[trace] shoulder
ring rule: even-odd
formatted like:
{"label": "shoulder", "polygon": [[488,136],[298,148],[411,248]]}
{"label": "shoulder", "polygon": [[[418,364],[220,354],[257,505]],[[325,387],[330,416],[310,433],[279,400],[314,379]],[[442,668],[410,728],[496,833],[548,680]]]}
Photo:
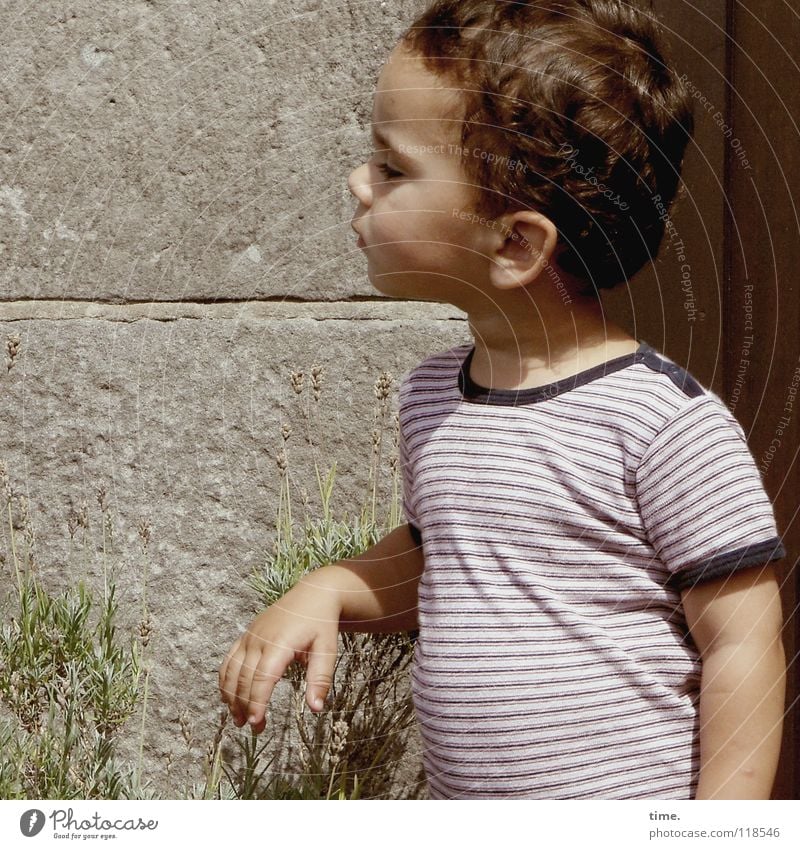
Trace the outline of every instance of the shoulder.
{"label": "shoulder", "polygon": [[721,398],[697,379],[692,373],[649,345],[644,344],[636,357],[636,368],[627,370],[620,378],[619,394],[622,407],[629,399],[637,411],[637,428],[646,446],[666,440],[676,432],[692,428],[700,422],[726,428],[745,440],[741,426]]}
{"label": "shoulder", "polygon": [[703,423],[712,428],[721,428],[736,434],[736,436],[746,443],[746,436],[740,423],[719,396],[709,389],[705,389],[702,395],[691,399],[676,411],[667,424],[676,429],[683,429],[699,425]]}
{"label": "shoulder", "polygon": [[728,434],[746,443],[746,436],[741,425],[719,396],[709,389],[705,389],[703,394],[689,399],[679,406],[674,411],[664,422],[654,440],[663,443],[679,434],[683,434],[698,439],[702,436],[716,433],[721,435]]}
{"label": "shoulder", "polygon": [[664,385],[669,387],[673,396],[679,400],[683,400],[702,396],[710,391],[700,383],[694,375],[661,352],[646,343],[642,343],[640,350],[636,354],[637,362],[645,366],[648,371],[661,380]]}

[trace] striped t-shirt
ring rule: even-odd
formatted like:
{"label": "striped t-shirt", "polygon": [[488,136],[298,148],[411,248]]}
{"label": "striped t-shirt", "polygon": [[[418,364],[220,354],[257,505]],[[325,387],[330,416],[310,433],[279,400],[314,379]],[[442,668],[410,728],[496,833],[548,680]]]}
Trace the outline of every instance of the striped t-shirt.
{"label": "striped t-shirt", "polygon": [[686,625],[679,591],[694,584],[785,556],[771,505],[740,426],[719,397],[643,341],[638,350],[543,387],[518,390],[484,389],[468,376],[473,347],[467,344],[428,358],[404,378],[400,392],[400,444],[406,518],[424,549],[425,568],[419,584],[419,631],[412,670],[412,691],[431,798],[622,799],[643,798],[692,799],[700,767],[698,725],[700,659]]}

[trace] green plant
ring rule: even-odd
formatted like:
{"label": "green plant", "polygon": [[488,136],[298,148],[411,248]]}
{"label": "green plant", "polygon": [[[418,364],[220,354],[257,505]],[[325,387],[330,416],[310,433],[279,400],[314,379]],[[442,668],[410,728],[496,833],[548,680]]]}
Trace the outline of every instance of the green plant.
{"label": "green plant", "polygon": [[[221,757],[222,722],[208,756],[207,782],[199,793],[205,798],[338,799],[403,797],[416,798],[421,790],[421,781],[403,789],[399,785],[399,771],[413,723],[413,709],[409,694],[408,679],[414,640],[407,634],[376,634],[342,633],[333,685],[325,712],[313,715],[305,706],[305,668],[292,663],[285,674],[291,688],[293,733],[282,739],[265,766],[261,761],[269,749],[269,740],[259,747],[253,739],[234,738],[245,762],[237,771]],[[336,518],[331,505],[336,476],[336,464],[324,477],[314,462],[322,514],[313,518],[306,513],[303,523],[296,523],[286,446],[292,430],[282,427],[283,446],[277,457],[281,484],[273,552],[250,580],[262,607],[274,603],[305,574],[327,564],[359,555],[399,523],[400,512],[397,475],[397,418],[393,419],[394,450],[388,461],[391,478],[391,502],[384,518],[379,518],[377,507],[383,460],[382,447],[389,420],[388,405],[391,377],[383,373],[375,384],[376,407],[372,437],[373,448],[366,496],[358,514]],[[316,368],[311,373],[315,405],[320,396],[321,370]],[[291,383],[299,397],[304,387],[303,374],[294,373]],[[312,416],[306,413],[307,445],[314,445],[310,435]]]}
{"label": "green plant", "polygon": [[[25,500],[13,493],[4,465],[0,462],[0,483],[3,487],[14,588],[5,600],[5,622],[0,633],[0,703],[4,712],[0,724],[0,794],[1,798],[84,799],[140,798],[143,794],[136,770],[119,762],[116,752],[120,732],[137,709],[140,699],[141,653],[135,639],[128,644],[117,635],[116,585],[106,572],[102,598],[99,603],[83,581],[59,594],[50,594],[37,575],[34,538]],[[15,522],[13,502],[22,503],[22,518]],[[104,533],[104,569],[106,552]]]}

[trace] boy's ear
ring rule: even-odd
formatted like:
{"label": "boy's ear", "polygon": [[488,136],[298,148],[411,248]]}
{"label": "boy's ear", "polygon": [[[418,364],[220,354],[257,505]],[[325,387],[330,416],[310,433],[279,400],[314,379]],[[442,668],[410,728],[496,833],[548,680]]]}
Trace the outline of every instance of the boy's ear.
{"label": "boy's ear", "polygon": [[497,289],[509,289],[528,286],[547,268],[552,259],[558,240],[558,232],[552,221],[540,213],[529,209],[503,215],[497,219],[497,238],[492,241],[494,246],[490,260],[490,281]]}

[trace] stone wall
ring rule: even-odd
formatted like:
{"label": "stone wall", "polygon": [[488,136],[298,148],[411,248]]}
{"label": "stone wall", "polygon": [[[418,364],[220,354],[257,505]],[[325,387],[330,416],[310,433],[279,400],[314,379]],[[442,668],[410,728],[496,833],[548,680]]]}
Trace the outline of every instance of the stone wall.
{"label": "stone wall", "polygon": [[[282,425],[293,427],[287,444],[292,485],[315,505],[314,467],[338,466],[337,509],[355,509],[364,497],[370,452],[375,380],[385,371],[397,380],[424,355],[469,339],[462,315],[447,307],[390,302],[373,293],[349,223],[357,204],[347,190],[346,176],[370,151],[369,124],[375,76],[399,33],[424,4],[418,0],[384,2],[213,0],[45,0],[0,7],[0,29],[6,34],[0,79],[0,343],[13,340],[0,379],[0,451],[15,491],[28,499],[40,567],[53,587],[85,577],[98,586],[103,576],[103,518],[97,496],[107,505],[118,555],[105,562],[118,574],[122,623],[135,630],[145,582],[152,630],[145,753],[146,773],[159,793],[176,796],[202,776],[202,755],[218,720],[217,669],[229,646],[257,610],[246,580],[271,548],[276,514]],[[319,400],[292,392],[291,374],[323,368]],[[85,550],[74,523],[85,504],[90,516]],[[191,725],[192,749],[181,736],[181,717]]]}

